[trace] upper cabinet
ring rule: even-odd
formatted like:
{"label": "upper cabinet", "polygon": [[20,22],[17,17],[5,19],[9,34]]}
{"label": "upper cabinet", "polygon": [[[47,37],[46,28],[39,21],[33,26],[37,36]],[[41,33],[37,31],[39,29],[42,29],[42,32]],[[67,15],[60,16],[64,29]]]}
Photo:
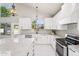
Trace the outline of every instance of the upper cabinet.
{"label": "upper cabinet", "polygon": [[62,25],[58,23],[58,21],[54,18],[46,18],[44,22],[44,29],[48,29],[59,30],[67,30],[67,26],[66,25]]}
{"label": "upper cabinet", "polygon": [[62,5],[61,12],[63,16],[62,18],[70,17],[71,16],[73,11],[74,11],[75,5],[76,4],[70,3],[66,3]]}
{"label": "upper cabinet", "polygon": [[64,18],[60,20],[62,21],[59,21],[59,24],[64,25],[70,24],[77,23],[77,19],[76,18],[72,19],[72,17],[67,17],[69,18]]}
{"label": "upper cabinet", "polygon": [[[65,3],[64,5],[63,3],[61,10],[52,18],[55,19],[57,24],[57,28],[58,30],[62,28],[63,30],[66,29],[67,29],[67,24],[71,24],[76,23],[78,27],[78,31],[79,29],[79,3]],[[63,29],[63,27],[64,27],[64,28]]]}
{"label": "upper cabinet", "polygon": [[54,16],[52,21],[54,21],[53,26],[55,26],[55,29],[58,30],[67,30],[67,25],[62,25],[58,22],[61,22],[61,20],[64,16],[62,13],[62,11],[60,11]]}
{"label": "upper cabinet", "polygon": [[62,6],[61,13],[63,16],[60,16],[62,17],[60,22],[59,20],[60,25],[61,24],[66,24],[77,23],[78,15],[79,13],[78,8],[79,10],[79,5],[74,3],[69,3],[71,4],[67,3]]}
{"label": "upper cabinet", "polygon": [[32,22],[31,18],[20,18],[19,21],[19,25],[21,28],[22,29],[32,29]]}
{"label": "upper cabinet", "polygon": [[12,34],[20,34],[21,32],[20,33],[20,28],[19,23],[12,23],[11,26]]}
{"label": "upper cabinet", "polygon": [[51,29],[56,30],[57,28],[57,23],[55,19],[51,18],[45,18],[44,21],[44,29]]}
{"label": "upper cabinet", "polygon": [[44,29],[52,29],[53,21],[52,22],[53,18],[45,18],[44,21]]}

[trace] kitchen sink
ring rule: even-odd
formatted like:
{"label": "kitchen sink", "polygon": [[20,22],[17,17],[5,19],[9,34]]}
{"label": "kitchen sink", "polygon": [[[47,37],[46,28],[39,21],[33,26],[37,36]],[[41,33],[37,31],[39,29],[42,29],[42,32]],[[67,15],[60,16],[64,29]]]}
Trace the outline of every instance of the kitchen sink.
{"label": "kitchen sink", "polygon": [[25,38],[32,38],[32,35],[25,35]]}

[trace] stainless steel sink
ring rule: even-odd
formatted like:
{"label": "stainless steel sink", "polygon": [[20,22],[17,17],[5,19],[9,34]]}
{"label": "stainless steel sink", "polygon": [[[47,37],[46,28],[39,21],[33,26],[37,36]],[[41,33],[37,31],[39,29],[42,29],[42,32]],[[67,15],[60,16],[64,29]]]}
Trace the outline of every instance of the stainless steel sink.
{"label": "stainless steel sink", "polygon": [[25,38],[32,38],[32,35],[25,35]]}

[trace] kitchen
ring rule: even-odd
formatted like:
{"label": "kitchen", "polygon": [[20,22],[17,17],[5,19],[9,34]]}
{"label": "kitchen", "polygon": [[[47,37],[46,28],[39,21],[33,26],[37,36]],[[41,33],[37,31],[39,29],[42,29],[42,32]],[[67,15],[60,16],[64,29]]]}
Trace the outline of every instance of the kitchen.
{"label": "kitchen", "polygon": [[[79,35],[79,24],[78,20],[79,10],[78,11],[79,7],[79,3],[0,3],[0,9],[1,13],[0,16],[1,14],[0,21],[0,56],[79,56],[79,39],[78,41]],[[4,14],[8,11],[4,12],[4,9],[7,9],[12,12],[11,13],[7,15]],[[60,40],[61,41],[64,40],[61,44],[60,44]],[[68,44],[68,42],[72,42],[72,44]],[[62,46],[58,46],[59,44]],[[6,8],[3,8],[4,7]]]}

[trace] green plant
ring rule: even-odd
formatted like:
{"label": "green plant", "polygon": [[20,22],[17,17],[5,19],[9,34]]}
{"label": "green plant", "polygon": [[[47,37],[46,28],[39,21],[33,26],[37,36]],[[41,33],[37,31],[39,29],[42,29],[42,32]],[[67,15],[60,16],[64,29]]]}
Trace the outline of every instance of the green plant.
{"label": "green plant", "polygon": [[0,18],[1,16],[1,6],[0,8]]}
{"label": "green plant", "polygon": [[35,29],[36,27],[36,21],[34,21],[36,20],[32,21],[32,29]]}
{"label": "green plant", "polygon": [[1,17],[9,17],[11,15],[10,10],[3,6],[1,6],[0,9],[1,13]]}

